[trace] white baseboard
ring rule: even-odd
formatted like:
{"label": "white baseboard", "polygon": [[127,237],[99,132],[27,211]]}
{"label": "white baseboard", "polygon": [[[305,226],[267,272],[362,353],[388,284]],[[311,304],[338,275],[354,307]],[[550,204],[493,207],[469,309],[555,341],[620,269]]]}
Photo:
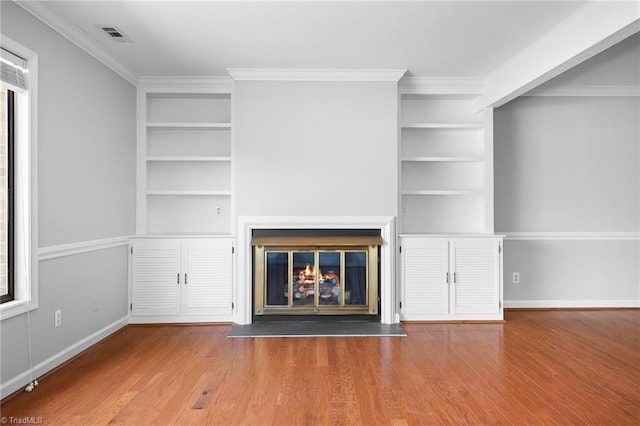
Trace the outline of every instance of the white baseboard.
{"label": "white baseboard", "polygon": [[628,299],[621,300],[504,300],[504,308],[636,308],[640,307],[640,300]]}
{"label": "white baseboard", "polygon": [[32,378],[35,379],[52,370],[80,353],[95,344],[124,327],[127,326],[129,318],[126,316],[92,334],[71,346],[34,366],[30,369],[8,380],[0,385],[0,399],[4,398],[16,391],[27,386]]}

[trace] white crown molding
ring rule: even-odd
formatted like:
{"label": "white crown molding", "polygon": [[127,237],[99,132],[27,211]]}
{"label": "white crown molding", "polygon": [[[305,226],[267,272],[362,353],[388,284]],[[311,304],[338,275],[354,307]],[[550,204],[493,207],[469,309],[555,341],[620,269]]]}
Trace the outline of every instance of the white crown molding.
{"label": "white crown molding", "polygon": [[337,81],[384,82],[398,82],[406,72],[406,69],[259,69],[237,68],[228,68],[227,71],[235,81]]}
{"label": "white crown molding", "polygon": [[560,97],[564,96],[583,97],[640,97],[640,86],[620,86],[602,85],[598,86],[576,85],[571,86],[555,87],[539,87],[523,95],[524,96],[556,96]]}
{"label": "white crown molding", "polygon": [[640,240],[640,232],[499,232],[505,235],[505,240],[566,240],[585,241],[608,240]]}
{"label": "white crown molding", "polygon": [[399,89],[401,94],[407,94],[460,95],[481,95],[485,93],[486,85],[486,81],[484,78],[458,77],[451,78],[441,77],[404,77],[399,84]]}
{"label": "white crown molding", "polygon": [[92,56],[126,80],[135,86],[138,80],[137,75],[106,52],[102,46],[96,42],[80,29],[75,26],[70,24],[44,2],[35,2],[23,0],[12,0],[19,6],[79,47],[87,53]]}
{"label": "white crown molding", "polygon": [[137,88],[146,89],[152,89],[157,92],[158,91],[170,92],[174,90],[179,90],[182,92],[186,92],[190,91],[194,92],[215,93],[231,93],[234,87],[234,82],[229,76],[203,76],[185,77],[175,76],[171,77],[141,76],[138,80]]}

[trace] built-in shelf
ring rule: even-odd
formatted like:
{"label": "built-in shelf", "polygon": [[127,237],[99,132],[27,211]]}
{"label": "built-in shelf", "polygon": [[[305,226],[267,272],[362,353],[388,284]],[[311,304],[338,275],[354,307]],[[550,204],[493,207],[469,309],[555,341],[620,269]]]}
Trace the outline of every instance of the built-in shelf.
{"label": "built-in shelf", "polygon": [[150,196],[157,195],[163,195],[186,196],[190,195],[205,196],[213,195],[222,196],[230,196],[232,191],[222,190],[149,190],[145,193]]}
{"label": "built-in shelf", "polygon": [[479,162],[484,161],[484,158],[478,157],[468,156],[470,157],[403,157],[400,161],[407,162]]}
{"label": "built-in shelf", "polygon": [[400,126],[404,129],[445,129],[462,130],[467,129],[471,130],[476,129],[483,129],[483,123],[405,123]]}
{"label": "built-in shelf", "polygon": [[483,191],[479,189],[476,190],[472,189],[465,189],[463,190],[406,190],[400,191],[402,195],[456,195],[479,194]]}
{"label": "built-in shelf", "polygon": [[484,114],[476,111],[473,97],[441,94],[435,95],[410,93],[401,95],[400,182],[400,232],[421,234],[444,233],[482,233],[487,231],[487,180],[492,170],[487,165],[489,151],[486,147],[486,127]]}
{"label": "built-in shelf", "polygon": [[147,122],[146,127],[151,129],[155,128],[176,129],[207,129],[205,128],[214,129],[231,129],[231,123],[220,123],[198,122],[184,122],[186,123],[178,122]]}
{"label": "built-in shelf", "polygon": [[138,149],[138,208],[137,231],[138,235],[187,233],[192,234],[231,233],[233,212],[232,171],[232,153],[231,95],[230,91],[221,92],[214,88],[197,92],[186,86],[184,92],[172,86],[168,92],[164,87],[140,89],[138,93],[138,112],[141,119],[138,125],[139,144]]}
{"label": "built-in shelf", "polygon": [[231,162],[231,156],[148,156],[145,160],[152,162],[191,162],[189,161],[198,162]]}

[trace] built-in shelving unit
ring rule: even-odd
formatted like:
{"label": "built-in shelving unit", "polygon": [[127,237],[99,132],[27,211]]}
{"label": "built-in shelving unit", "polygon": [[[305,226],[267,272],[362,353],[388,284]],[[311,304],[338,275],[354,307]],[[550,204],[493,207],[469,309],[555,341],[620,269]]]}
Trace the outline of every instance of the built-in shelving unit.
{"label": "built-in shelving unit", "polygon": [[468,95],[454,83],[443,87],[411,88],[400,93],[401,134],[399,151],[400,165],[400,316],[402,320],[502,320],[502,236],[493,235],[493,117],[491,108],[481,111],[476,111],[475,100],[482,92],[483,86],[472,87]]}
{"label": "built-in shelving unit", "polygon": [[138,189],[137,234],[231,234],[233,213],[231,94],[231,88],[178,88],[174,87],[145,87],[138,90]]}
{"label": "built-in shelving unit", "polygon": [[492,150],[487,148],[487,126],[491,124],[490,112],[477,112],[474,107],[475,95],[462,95],[401,93],[400,179],[401,234],[475,233],[493,233],[492,216],[492,159]]}

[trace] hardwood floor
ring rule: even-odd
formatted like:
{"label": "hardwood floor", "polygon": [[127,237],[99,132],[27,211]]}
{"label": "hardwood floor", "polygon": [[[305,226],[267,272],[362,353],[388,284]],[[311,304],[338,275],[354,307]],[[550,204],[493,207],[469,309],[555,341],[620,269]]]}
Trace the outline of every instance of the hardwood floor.
{"label": "hardwood floor", "polygon": [[227,339],[230,326],[134,326],[97,345],[76,360],[42,380],[35,392],[22,394],[2,404],[2,417],[9,418],[40,417],[45,424],[61,425],[126,424],[317,425],[507,424],[586,424],[609,425],[640,424],[640,310],[595,311],[508,311],[505,324],[405,324],[408,337],[302,338]]}

